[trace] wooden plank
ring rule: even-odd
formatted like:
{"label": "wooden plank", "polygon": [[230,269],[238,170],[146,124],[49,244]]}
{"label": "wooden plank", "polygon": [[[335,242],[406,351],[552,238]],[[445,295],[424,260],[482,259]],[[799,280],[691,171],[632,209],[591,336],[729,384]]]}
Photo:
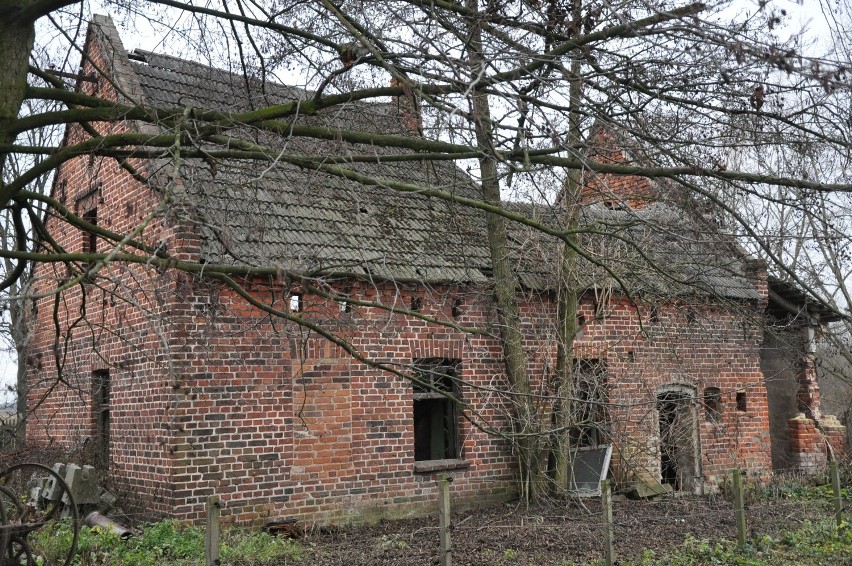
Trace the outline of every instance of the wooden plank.
{"label": "wooden plank", "polygon": [[837,526],[840,527],[843,521],[843,506],[841,488],[838,465],[836,461],[832,461],[830,464],[830,469],[831,479],[834,496],[834,501],[835,517]]}
{"label": "wooden plank", "polygon": [[214,496],[207,497],[206,512],[205,554],[205,562],[206,566],[220,566],[219,552],[220,532],[220,516],[221,506],[218,497]]}
{"label": "wooden plank", "polygon": [[600,484],[600,489],[602,501],[603,517],[604,559],[606,566],[613,566],[615,557],[614,548],[613,523],[612,509],[611,486],[608,479],[604,479]]}
{"label": "wooden plank", "polygon": [[746,545],[746,521],[744,503],[744,494],[741,473],[739,469],[733,469],[733,483],[735,503],[735,511],[739,546],[742,547]]}
{"label": "wooden plank", "polygon": [[452,566],[452,551],[450,534],[451,522],[450,494],[449,485],[452,480],[447,474],[440,474],[437,480],[437,484],[439,493],[438,505],[439,513],[439,529],[440,545],[439,564],[442,566]]}

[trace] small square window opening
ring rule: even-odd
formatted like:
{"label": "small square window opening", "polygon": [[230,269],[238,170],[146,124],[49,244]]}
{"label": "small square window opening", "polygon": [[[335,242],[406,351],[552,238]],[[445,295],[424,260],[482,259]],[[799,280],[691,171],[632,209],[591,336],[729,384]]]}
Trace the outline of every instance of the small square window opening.
{"label": "small square window opening", "polygon": [[463,303],[461,298],[456,298],[453,302],[452,309],[451,313],[453,318],[457,318],[461,317],[463,313],[463,308],[462,310]]}
{"label": "small square window opening", "polygon": [[657,306],[652,306],[650,311],[650,315],[649,318],[650,322],[655,324],[659,323],[660,319],[659,314],[659,310]]}
{"label": "small square window opening", "polygon": [[290,312],[302,312],[303,308],[302,295],[300,294],[293,294],[290,298]]}

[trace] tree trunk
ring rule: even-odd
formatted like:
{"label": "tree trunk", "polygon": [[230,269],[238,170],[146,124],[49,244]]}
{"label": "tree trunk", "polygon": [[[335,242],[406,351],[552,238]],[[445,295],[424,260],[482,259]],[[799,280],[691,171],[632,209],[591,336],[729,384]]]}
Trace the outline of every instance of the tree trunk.
{"label": "tree trunk", "polygon": [[[517,300],[517,279],[512,269],[505,216],[487,212],[486,219],[487,237],[493,272],[497,315],[506,370],[511,390],[511,398],[517,447],[521,468],[521,492],[526,501],[535,498],[544,486],[541,470],[541,454],[538,448],[540,429],[530,393],[530,385],[522,339],[520,315]],[[492,129],[488,95],[475,85],[480,76],[479,71],[484,63],[479,19],[473,19],[470,30],[469,57],[472,69],[471,78],[473,85],[471,100],[471,110],[474,121],[478,148],[483,154],[479,159],[483,199],[490,204],[500,205],[501,199],[497,163],[492,151]],[[478,9],[476,0],[467,0],[466,7],[473,12]]]}
{"label": "tree trunk", "polygon": [[[14,141],[14,137],[5,126],[17,118],[26,93],[29,60],[35,37],[34,22],[22,22],[13,18],[0,18],[0,145],[7,144]],[[5,163],[8,153],[0,151],[0,170]],[[3,195],[2,206],[7,205],[11,195]]]}
{"label": "tree trunk", "polygon": [[[557,389],[554,451],[553,458],[555,470],[554,478],[556,495],[567,496],[569,492],[571,450],[570,441],[570,429],[574,423],[572,418],[575,393],[574,340],[577,330],[578,300],[576,268],[577,254],[574,247],[577,243],[576,229],[579,223],[579,210],[583,185],[582,171],[578,169],[567,170],[562,193],[563,225],[568,235],[563,247],[560,269],[559,286],[557,293]],[[579,147],[582,117],[579,112],[582,92],[581,67],[579,59],[574,58],[571,64],[569,96],[569,128],[566,147]],[[581,19],[581,0],[575,0],[573,6],[574,29],[580,29]]]}
{"label": "tree trunk", "polygon": [[[568,495],[570,476],[569,472],[571,455],[570,436],[571,426],[575,424],[572,417],[575,394],[574,340],[577,330],[578,300],[576,268],[577,256],[576,251],[566,242],[563,246],[559,276],[559,287],[557,291],[557,361],[556,408],[554,454],[556,494],[562,496]],[[570,170],[567,175],[563,193],[565,211],[563,216],[564,226],[571,233],[568,237],[576,242],[575,231],[579,223],[579,193],[582,188],[580,178],[581,174],[580,170]],[[574,137],[575,133],[572,123],[571,136]],[[579,140],[579,129],[576,133]]]}
{"label": "tree trunk", "polygon": [[20,344],[16,343],[17,361],[17,375],[16,388],[17,400],[16,411],[17,415],[16,432],[16,437],[17,447],[20,448],[25,444],[27,413],[27,389],[28,391],[26,376],[26,343]]}

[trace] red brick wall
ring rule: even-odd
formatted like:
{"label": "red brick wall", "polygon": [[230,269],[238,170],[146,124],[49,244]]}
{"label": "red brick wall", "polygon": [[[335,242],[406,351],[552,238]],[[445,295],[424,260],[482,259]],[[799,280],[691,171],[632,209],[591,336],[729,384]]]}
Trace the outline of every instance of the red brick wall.
{"label": "red brick wall", "polygon": [[[128,498],[144,497],[144,507],[153,514],[167,513],[175,507],[170,483],[177,403],[173,384],[185,359],[177,336],[180,325],[178,288],[174,274],[114,262],[101,267],[96,274],[85,278],[86,263],[77,260],[70,268],[63,264],[38,265],[35,293],[51,291],[62,285],[71,286],[59,295],[51,293],[38,300],[35,327],[27,361],[29,385],[28,402],[31,413],[27,431],[29,443],[62,445],[73,451],[72,457],[91,458],[98,441],[92,403],[92,372],[108,369],[111,383],[111,428],[110,469],[118,482],[110,486]],[[85,156],[61,165],[51,195],[79,217],[96,206],[98,226],[121,234],[133,233],[134,238],[151,246],[166,245],[173,252],[180,252],[180,245],[192,244],[192,239],[175,239],[178,226],[156,210],[160,202],[158,194],[139,182],[112,159]],[[47,218],[47,229],[67,253],[87,252],[82,231],[57,218]],[[106,70],[114,63],[101,55],[100,43],[90,45],[91,61],[82,66],[84,75],[96,75],[93,65]],[[96,84],[83,83],[83,92],[112,100],[118,98],[111,85],[101,77]],[[135,131],[135,124],[120,121],[109,124],[92,124],[101,134],[112,134]],[[100,253],[133,251],[100,237],[94,250]],[[75,144],[88,138],[80,126],[72,126],[66,134],[66,143]],[[142,176],[149,172],[146,161],[128,160]],[[133,94],[132,85],[122,85],[128,93]]]}
{"label": "red brick wall", "polygon": [[[620,479],[626,480],[626,471],[643,466],[657,476],[660,470],[658,448],[659,432],[656,409],[656,393],[666,386],[686,386],[694,391],[697,398],[693,408],[701,456],[700,475],[711,489],[720,482],[729,469],[737,467],[763,473],[771,470],[767,398],[759,363],[759,348],[762,337],[758,314],[763,306],[746,304],[722,306],[703,303],[670,302],[658,305],[653,315],[648,305],[637,307],[625,301],[615,301],[603,317],[595,318],[595,304],[587,298],[580,307],[587,322],[575,349],[579,357],[603,359],[606,364],[611,391],[610,396],[612,425],[616,447],[613,464],[620,468]],[[721,411],[718,418],[709,418],[703,402],[704,390],[707,386],[721,389]],[[739,411],[736,405],[736,392],[746,393],[747,410]]]}
{"label": "red brick wall", "polygon": [[[226,516],[258,521],[287,516],[322,522],[402,515],[434,505],[434,475],[414,472],[411,386],[401,378],[358,362],[338,347],[294,324],[273,320],[231,292],[210,284],[196,283],[180,287],[194,316],[181,334],[184,348],[171,354],[172,362],[186,361],[186,369],[148,395],[141,412],[131,398],[141,393],[129,377],[116,386],[129,388],[116,398],[115,431],[135,429],[136,437],[114,446],[114,473],[145,494],[157,488],[143,468],[134,465],[138,439],[157,436],[158,426],[172,434],[170,445],[147,447],[172,464],[173,514],[200,520],[206,496],[216,493],[224,500]],[[577,356],[605,360],[611,391],[610,413],[621,466],[643,466],[659,474],[654,411],[654,391],[670,383],[693,385],[699,393],[710,384],[723,389],[722,421],[707,423],[702,409],[696,405],[704,476],[712,483],[733,466],[769,470],[768,424],[754,336],[759,330],[748,325],[739,311],[705,307],[687,321],[685,304],[658,308],[656,322],[651,322],[648,309],[638,309],[623,301],[614,303],[604,318],[597,319],[591,296],[580,306],[587,323],[577,344]],[[460,358],[463,379],[482,392],[467,388],[461,394],[478,424],[500,430],[506,426],[501,356],[498,342],[373,308],[357,307],[342,315],[337,305],[315,296],[305,295],[303,318],[332,329],[373,360],[402,367],[419,357]],[[465,422],[461,426],[462,456],[470,466],[454,472],[454,496],[459,502],[496,500],[512,492],[516,466],[506,442]],[[443,288],[430,290],[354,284],[350,295],[359,299],[408,306],[414,293],[424,298],[423,314],[447,317],[456,298],[465,293],[460,323],[484,328],[493,319],[488,295],[475,289]],[[533,378],[540,379],[553,365],[553,307],[547,296],[532,296],[522,304],[529,337],[527,346]],[[254,285],[253,294],[287,311],[288,298],[280,287]],[[734,407],[734,394],[743,389],[749,393],[749,411],[740,414]],[[147,406],[160,406],[166,422],[145,422]]]}
{"label": "red brick wall", "polygon": [[[267,315],[251,307],[229,290],[201,285],[195,288],[197,304],[215,303],[216,308],[199,309],[194,324],[187,330],[189,350],[201,354],[181,384],[181,422],[186,423],[178,438],[174,481],[180,502],[174,511],[181,516],[201,518],[205,496],[215,493],[222,498],[226,516],[238,514],[241,520],[263,521],[279,517],[295,517],[322,522],[400,516],[435,504],[434,473],[415,473],[413,451],[412,388],[408,380],[362,363],[321,337],[291,323],[270,321]],[[301,317],[333,330],[372,360],[403,370],[417,357],[445,357],[461,360],[461,378],[479,387],[500,387],[502,372],[499,350],[494,339],[473,338],[451,329],[373,308],[357,307],[342,315],[337,304],[306,294]],[[461,425],[462,458],[468,462],[463,470],[449,472],[455,477],[454,496],[460,504],[500,500],[513,492],[514,463],[506,443],[464,421]],[[414,293],[424,298],[423,314],[448,317],[459,290],[435,290],[427,297],[420,288],[399,289],[391,283],[376,286],[355,284],[349,293],[353,298],[407,307]],[[481,424],[498,428],[505,427],[505,412],[498,392],[483,396],[463,388],[462,397]],[[481,322],[487,309],[487,299],[477,295],[466,297],[461,323]],[[255,285],[254,294],[287,311],[288,297],[277,285]]]}
{"label": "red brick wall", "polygon": [[[646,177],[630,175],[618,175],[593,171],[588,171],[584,176],[584,183],[580,198],[582,204],[600,203],[612,208],[640,208],[658,199],[660,194],[657,184]],[[606,165],[642,166],[641,162],[631,159],[618,136],[608,127],[596,126],[587,149],[587,158],[591,161]]]}

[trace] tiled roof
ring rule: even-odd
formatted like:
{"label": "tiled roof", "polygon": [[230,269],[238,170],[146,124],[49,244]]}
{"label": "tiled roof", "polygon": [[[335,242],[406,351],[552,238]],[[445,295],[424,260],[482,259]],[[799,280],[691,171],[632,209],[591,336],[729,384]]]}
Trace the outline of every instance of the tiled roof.
{"label": "tiled roof", "polygon": [[[274,160],[264,162],[229,159],[215,161],[189,160],[179,169],[202,234],[202,256],[211,262],[253,266],[274,266],[308,273],[351,275],[403,281],[448,282],[482,282],[488,279],[490,264],[483,213],[476,210],[420,194],[401,193],[380,184],[367,185]],[[609,210],[597,204],[583,208],[583,222],[596,230],[580,239],[586,256],[580,260],[576,283],[582,287],[627,285],[633,293],[667,296],[698,293],[737,299],[757,299],[761,297],[745,275],[741,254],[714,229],[696,230],[696,223],[667,205],[654,204],[640,210]],[[207,109],[240,111],[309,96],[301,89],[248,80],[239,75],[166,56],[136,50],[131,61],[149,105],[160,107],[196,106]],[[446,161],[389,162],[345,164],[374,178],[414,183],[471,198],[479,197],[477,186],[455,165]],[[560,249],[555,237],[512,223],[511,236],[515,246],[515,264],[523,286],[540,289],[553,288]],[[403,123],[394,104],[357,103],[302,119],[302,123],[352,130],[400,133]],[[341,156],[370,153],[380,157],[402,152],[393,149],[295,137],[270,140],[268,134],[240,131],[242,135],[280,143],[283,152],[294,155]],[[514,208],[555,227],[560,223],[558,208],[515,203]]]}
{"label": "tiled roof", "polygon": [[[681,297],[695,293],[722,298],[756,300],[762,298],[746,274],[746,260],[729,237],[721,233],[715,226],[701,222],[671,205],[656,202],[639,209],[611,209],[599,204],[583,206],[579,212],[582,233],[577,237],[579,250],[573,284],[578,288],[625,288],[629,293],[647,297]],[[524,250],[516,260],[524,285],[535,288],[555,288],[556,269],[542,270],[541,265],[556,265],[562,249],[553,238],[533,229],[515,227],[512,236]],[[550,226],[563,226],[560,208],[514,203],[512,209]]]}
{"label": "tiled roof", "polygon": [[[202,160],[189,160],[180,171],[201,226],[204,258],[209,262],[278,267],[312,273],[341,273],[409,281],[483,281],[489,264],[487,248],[483,247],[484,218],[471,209],[419,194],[403,194],[380,185],[363,185],[336,176],[280,162],[226,160],[217,160],[214,167]],[[266,92],[258,94],[260,82],[250,81],[251,90],[237,75],[171,57],[136,51],[132,61],[149,104],[164,108],[190,105],[217,110],[241,111],[310,96],[301,89],[266,84]],[[418,184],[477,199],[477,188],[458,168],[447,162],[383,162],[373,163],[350,163],[345,166],[376,178]],[[361,131],[402,132],[402,124],[394,105],[358,103],[302,119],[302,123]],[[338,157],[356,153],[384,156],[400,152],[392,149],[294,137],[276,140],[288,154]]]}

